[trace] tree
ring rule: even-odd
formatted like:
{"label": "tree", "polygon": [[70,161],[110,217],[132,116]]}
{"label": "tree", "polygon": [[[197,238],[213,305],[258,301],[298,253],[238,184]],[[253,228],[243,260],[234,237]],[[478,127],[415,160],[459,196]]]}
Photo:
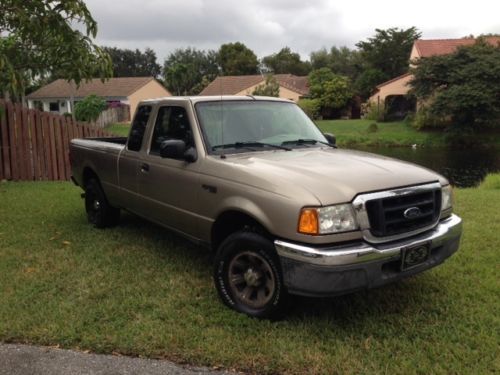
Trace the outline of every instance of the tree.
{"label": "tree", "polygon": [[412,92],[420,102],[426,103],[426,109],[432,115],[437,116],[442,119],[451,119],[450,124],[454,130],[475,129],[490,125],[500,126],[500,45],[493,46],[480,38],[473,46],[460,47],[452,54],[422,58],[415,62],[416,66],[412,71],[414,78],[410,83]]}
{"label": "tree", "polygon": [[102,111],[106,109],[107,106],[105,100],[93,94],[86,97],[75,105],[75,118],[79,121],[96,121]]}
{"label": "tree", "polygon": [[349,49],[350,48],[344,46],[339,48],[334,46],[328,52],[325,48],[311,53],[311,67],[316,70],[325,67],[330,69],[333,73],[349,77],[353,81],[359,76],[362,70],[362,62],[360,54],[358,51]]}
{"label": "tree", "polygon": [[254,95],[267,96],[275,97],[279,97],[280,88],[279,84],[274,76],[270,74],[266,78],[265,83],[257,86],[254,90],[252,94]]}
{"label": "tree", "polygon": [[113,63],[113,77],[130,77],[147,76],[158,77],[161,73],[161,67],[157,62],[157,58],[155,53],[152,49],[146,48],[143,53],[138,49],[133,50],[127,49],[122,49],[114,47],[105,47],[102,49],[110,55]]}
{"label": "tree", "polygon": [[416,27],[406,29],[390,28],[386,30],[376,29],[375,35],[366,41],[360,41],[355,45],[358,47],[363,66],[363,73],[356,80],[355,84],[356,90],[363,96],[367,98],[376,85],[400,75],[408,71],[410,53],[415,40],[419,38],[421,34]]}
{"label": "tree", "polygon": [[352,97],[353,93],[350,86],[350,78],[335,74],[329,68],[322,68],[309,73],[310,93],[311,99],[318,99],[321,105],[322,109],[329,109],[338,110],[344,108]]}
{"label": "tree", "polygon": [[195,95],[202,91],[218,74],[218,69],[216,59],[216,52],[211,50],[208,51],[198,50],[194,48],[188,48],[184,49],[178,49],[171,53],[164,62],[163,75],[166,87],[173,93],[177,95]]}
{"label": "tree", "polygon": [[301,60],[300,55],[291,51],[290,47],[284,47],[277,53],[267,56],[262,59],[262,63],[265,69],[275,74],[292,74],[296,75],[301,76],[307,75],[311,70],[311,66],[309,62],[305,62]]}
{"label": "tree", "polygon": [[253,51],[248,48],[243,44],[239,42],[222,44],[217,54],[217,61],[221,69],[223,75],[247,75],[256,74],[258,71],[258,62],[257,57]]}
{"label": "tree", "polygon": [[92,17],[83,0],[1,0],[0,5],[0,68],[1,73],[0,82],[3,86],[3,90],[22,94],[27,83],[26,76],[32,79],[56,70],[64,72],[65,78],[74,81],[78,84],[83,80],[98,76],[104,79],[112,74],[110,56],[93,42],[97,32],[97,23]]}

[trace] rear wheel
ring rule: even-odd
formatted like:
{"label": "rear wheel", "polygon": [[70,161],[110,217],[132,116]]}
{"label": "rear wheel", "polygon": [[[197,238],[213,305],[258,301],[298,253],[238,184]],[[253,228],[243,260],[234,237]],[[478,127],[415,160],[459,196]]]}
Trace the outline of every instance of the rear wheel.
{"label": "rear wheel", "polygon": [[221,245],[218,250],[215,262],[214,281],[220,297],[227,306],[253,317],[275,319],[281,317],[287,302],[287,293],[284,287],[280,263],[272,242],[260,234],[244,231],[240,231],[229,236]]}
{"label": "rear wheel", "polygon": [[120,209],[113,207],[109,204],[103,191],[97,179],[90,179],[85,186],[85,207],[88,221],[97,228],[103,228],[115,225],[118,223],[120,215]]}

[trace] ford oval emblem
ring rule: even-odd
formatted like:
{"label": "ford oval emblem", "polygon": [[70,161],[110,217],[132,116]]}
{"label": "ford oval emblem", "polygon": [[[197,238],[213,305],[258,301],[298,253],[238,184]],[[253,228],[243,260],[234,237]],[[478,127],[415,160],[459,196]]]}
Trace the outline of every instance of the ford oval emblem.
{"label": "ford oval emblem", "polygon": [[411,207],[407,209],[406,209],[403,214],[405,218],[409,219],[413,219],[418,217],[421,215],[421,211],[419,207]]}

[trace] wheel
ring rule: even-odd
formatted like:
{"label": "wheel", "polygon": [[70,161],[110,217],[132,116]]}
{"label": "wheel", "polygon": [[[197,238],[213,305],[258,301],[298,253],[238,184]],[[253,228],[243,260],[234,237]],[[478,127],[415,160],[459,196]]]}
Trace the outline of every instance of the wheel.
{"label": "wheel", "polygon": [[120,215],[120,209],[111,206],[108,202],[98,180],[94,179],[90,179],[85,186],[85,207],[88,221],[97,228],[103,228],[115,225],[118,223]]}
{"label": "wheel", "polygon": [[260,234],[246,231],[240,231],[231,235],[220,245],[215,259],[214,280],[219,296],[226,305],[235,310],[253,317],[273,319],[281,318],[288,301],[288,295],[284,286],[280,263],[272,242]]}

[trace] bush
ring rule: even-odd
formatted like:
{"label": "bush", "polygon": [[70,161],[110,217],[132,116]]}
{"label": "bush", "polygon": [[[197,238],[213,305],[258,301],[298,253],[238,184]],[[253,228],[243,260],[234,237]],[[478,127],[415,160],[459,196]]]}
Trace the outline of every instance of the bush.
{"label": "bush", "polygon": [[317,99],[300,99],[297,104],[298,104],[301,109],[313,120],[319,119],[321,118],[320,114],[321,104],[319,100]]}
{"label": "bush", "polygon": [[66,117],[70,117],[71,118],[72,117],[72,113],[68,112],[66,112],[62,114],[64,115],[62,116]]}
{"label": "bush", "polygon": [[414,116],[412,123],[412,125],[415,129],[420,130],[426,128],[439,128],[443,129],[447,126],[447,122],[443,119],[430,113],[429,109],[425,106],[421,106],[418,110]]}
{"label": "bush", "polygon": [[377,123],[373,122],[375,123],[372,123],[368,126],[367,131],[369,133],[376,133],[378,131],[378,127]]}
{"label": "bush", "polygon": [[382,122],[384,119],[386,114],[386,110],[385,109],[384,104],[380,104],[380,105],[374,102],[367,102],[362,105],[362,111],[364,120],[365,119]]}
{"label": "bush", "polygon": [[75,116],[76,120],[80,121],[84,121],[88,122],[97,120],[101,112],[107,108],[105,100],[95,95],[89,95],[81,101],[75,105]]}

